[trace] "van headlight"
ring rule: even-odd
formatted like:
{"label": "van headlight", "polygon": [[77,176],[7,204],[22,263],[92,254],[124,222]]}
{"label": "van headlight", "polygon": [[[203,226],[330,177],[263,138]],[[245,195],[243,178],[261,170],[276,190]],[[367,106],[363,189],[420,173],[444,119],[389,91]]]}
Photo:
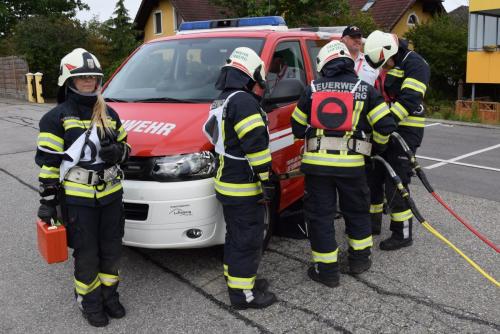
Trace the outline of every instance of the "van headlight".
{"label": "van headlight", "polygon": [[212,177],[215,170],[215,159],[213,154],[208,151],[180,155],[160,157],[155,159],[152,174],[154,178],[160,181],[166,181],[174,179],[199,178],[205,178]]}

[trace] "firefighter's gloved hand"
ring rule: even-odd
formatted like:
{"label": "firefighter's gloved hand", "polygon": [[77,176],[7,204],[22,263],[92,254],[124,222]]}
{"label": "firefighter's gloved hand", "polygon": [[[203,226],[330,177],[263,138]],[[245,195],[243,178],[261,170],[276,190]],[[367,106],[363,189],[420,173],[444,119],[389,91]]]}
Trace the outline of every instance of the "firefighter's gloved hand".
{"label": "firefighter's gloved hand", "polygon": [[105,162],[112,165],[119,163],[122,159],[124,155],[124,144],[114,142],[116,143],[111,143],[107,145],[101,146],[101,149],[99,153],[100,158]]}
{"label": "firefighter's gloved hand", "polygon": [[274,183],[268,180],[266,181],[261,181],[261,184],[263,196],[263,201],[266,202],[272,202],[276,194],[276,187]]}
{"label": "firefighter's gloved hand", "polygon": [[380,155],[382,153],[386,150],[387,146],[386,144],[381,144],[374,142],[372,142],[372,150],[371,154],[372,156],[376,155]]}
{"label": "firefighter's gloved hand", "polygon": [[57,219],[57,211],[56,207],[57,205],[57,201],[53,200],[48,200],[42,199],[40,200],[41,204],[38,210],[37,215],[41,220],[48,224],[51,224],[51,220],[52,218],[55,222]]}

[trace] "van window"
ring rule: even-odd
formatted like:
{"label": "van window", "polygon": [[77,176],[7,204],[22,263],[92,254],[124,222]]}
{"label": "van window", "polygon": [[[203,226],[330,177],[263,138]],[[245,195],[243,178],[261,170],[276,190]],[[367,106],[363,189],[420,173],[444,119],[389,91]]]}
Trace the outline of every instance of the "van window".
{"label": "van window", "polygon": [[306,73],[304,66],[303,56],[300,47],[300,43],[297,41],[288,41],[279,43],[274,51],[273,55],[266,78],[266,82],[267,88],[266,93],[266,97],[273,97],[273,95],[277,90],[281,90],[280,87],[291,86],[288,84],[292,81],[295,81],[305,87],[307,84]]}
{"label": "van window", "polygon": [[186,100],[204,102],[215,100],[220,92],[213,87],[220,72],[220,68],[224,65],[232,52],[235,48],[244,46],[252,49],[259,55],[263,45],[263,39],[257,38],[198,38],[161,41],[143,45],[115,76],[109,83],[103,94],[106,98],[126,101],[149,100]]}
{"label": "van window", "polygon": [[321,48],[329,42],[329,40],[307,40],[306,43],[311,63],[313,66],[315,80],[319,75],[317,71],[317,61],[316,59],[319,52]]}

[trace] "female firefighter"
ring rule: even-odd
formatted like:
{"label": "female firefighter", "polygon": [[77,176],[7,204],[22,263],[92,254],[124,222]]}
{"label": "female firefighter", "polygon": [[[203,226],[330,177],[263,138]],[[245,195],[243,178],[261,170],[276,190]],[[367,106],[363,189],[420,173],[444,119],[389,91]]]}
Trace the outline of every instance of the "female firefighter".
{"label": "female firefighter", "polygon": [[108,325],[108,317],[121,318],[125,315],[125,310],[119,300],[117,289],[119,280],[118,265],[122,250],[122,239],[124,228],[124,219],[122,199],[123,192],[121,183],[122,175],[119,165],[128,158],[130,148],[126,142],[127,135],[116,112],[107,106],[100,92],[103,74],[98,59],[92,54],[82,48],[78,48],[62,58],[60,65],[58,105],[43,116],[39,125],[40,131],[37,142],[36,163],[41,168],[39,174],[41,202],[37,216],[48,224],[58,218],[57,206],[60,205],[60,214],[66,227],[69,247],[73,248],[75,298],[84,316],[92,326],[101,327]]}

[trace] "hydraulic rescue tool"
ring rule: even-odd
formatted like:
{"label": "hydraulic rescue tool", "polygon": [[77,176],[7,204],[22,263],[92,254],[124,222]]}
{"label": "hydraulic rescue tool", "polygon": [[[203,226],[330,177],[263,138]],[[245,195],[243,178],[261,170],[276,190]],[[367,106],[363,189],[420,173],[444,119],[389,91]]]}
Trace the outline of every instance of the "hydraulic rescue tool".
{"label": "hydraulic rescue tool", "polygon": [[476,230],[462,218],[448,205],[444,201],[435,191],[432,186],[429,182],[426,176],[421,167],[418,163],[416,158],[412,151],[402,137],[398,133],[394,132],[391,135],[395,138],[402,148],[410,162],[416,174],[421,181],[428,192],[460,222],[479,238],[498,253],[500,252],[499,248],[484,236]]}
{"label": "hydraulic rescue tool", "polygon": [[424,227],[435,236],[446,244],[461,256],[475,269],[491,282],[498,287],[500,287],[500,283],[487,273],[472,260],[468,257],[459,249],[448,240],[436,230],[426,221],[418,210],[414,202],[410,196],[409,193],[402,183],[400,178],[394,171],[390,165],[381,157],[376,155],[371,158],[383,164],[387,171],[392,181],[399,193],[402,198],[406,201],[415,217],[421,224]]}

